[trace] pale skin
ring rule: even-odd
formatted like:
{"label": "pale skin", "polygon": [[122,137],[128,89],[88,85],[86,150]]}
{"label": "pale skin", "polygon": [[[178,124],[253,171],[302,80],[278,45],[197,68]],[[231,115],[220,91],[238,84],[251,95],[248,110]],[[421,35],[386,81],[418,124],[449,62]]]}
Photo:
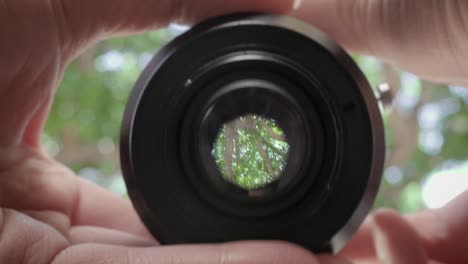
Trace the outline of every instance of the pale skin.
{"label": "pale skin", "polygon": [[431,81],[468,85],[468,19],[468,2],[463,0],[440,1],[436,0],[389,1],[369,0],[305,0],[297,10],[293,11],[293,0],[100,0],[0,0],[0,175],[0,263],[68,264],[89,263],[143,264],[150,263],[166,264],[185,263],[239,264],[256,263],[391,263],[406,264],[430,263],[434,260],[443,263],[468,263],[468,245],[465,238],[468,233],[468,193],[463,194],[444,208],[422,212],[409,216],[402,216],[392,211],[384,210],[371,215],[351,243],[337,256],[315,255],[297,246],[282,242],[255,241],[208,245],[160,246],[149,234],[139,220],[130,203],[93,184],[80,179],[70,170],[48,156],[41,146],[40,135],[56,90],[68,63],[87,47],[105,38],[163,27],[171,21],[193,23],[207,17],[234,11],[253,10],[294,14],[325,31],[349,50],[373,55]]}

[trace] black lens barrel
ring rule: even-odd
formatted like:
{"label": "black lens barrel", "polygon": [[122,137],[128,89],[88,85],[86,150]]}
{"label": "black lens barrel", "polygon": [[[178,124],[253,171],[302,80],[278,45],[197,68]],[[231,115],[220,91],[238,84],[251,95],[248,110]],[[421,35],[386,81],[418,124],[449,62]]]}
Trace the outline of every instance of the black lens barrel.
{"label": "black lens barrel", "polygon": [[[138,213],[147,227],[162,244],[210,243],[240,240],[283,240],[297,243],[316,252],[341,249],[356,230],[370,209],[380,182],[385,152],[382,120],[374,94],[363,74],[348,55],[321,32],[293,18],[264,14],[239,14],[212,19],[196,26],[167,45],[153,59],[139,79],[131,95],[122,126],[121,145],[121,164],[130,197]],[[246,115],[256,115],[275,120],[283,130],[290,148],[286,165],[277,181],[256,190],[244,190],[223,179],[211,153],[216,136],[225,123]]]}

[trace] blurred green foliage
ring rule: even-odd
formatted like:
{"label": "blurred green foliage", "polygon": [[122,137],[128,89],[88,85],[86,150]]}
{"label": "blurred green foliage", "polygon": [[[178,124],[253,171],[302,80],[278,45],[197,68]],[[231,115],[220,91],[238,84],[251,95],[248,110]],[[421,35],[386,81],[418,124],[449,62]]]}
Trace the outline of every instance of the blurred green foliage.
{"label": "blurred green foliage", "polygon": [[254,190],[269,184],[277,180],[286,165],[288,157],[289,147],[282,129],[278,126],[274,120],[265,118],[260,116],[251,115],[242,117],[225,124],[218,134],[213,147],[212,154],[222,174],[224,179],[238,186],[247,190]]}
{"label": "blurred green foliage", "polygon": [[[162,30],[136,36],[109,40],[92,47],[70,65],[59,88],[50,115],[43,140],[47,148],[55,157],[68,165],[82,176],[118,191],[123,194],[125,190],[120,177],[118,157],[118,141],[120,125],[128,94],[139,74],[155,52],[165,43],[175,35],[174,30]],[[392,207],[404,212],[410,212],[424,207],[421,194],[423,185],[429,175],[434,171],[449,168],[468,161],[468,93],[466,89],[432,84],[420,80],[410,74],[398,71],[374,59],[368,57],[354,56],[356,60],[374,87],[381,81],[387,81],[398,90],[394,110],[384,114],[386,126],[388,148],[387,167],[380,194],[376,203],[376,207]],[[244,152],[254,156],[244,158],[256,162],[250,166],[235,166],[233,175],[251,175],[252,170],[242,169],[247,168],[255,169],[257,175],[240,184],[247,188],[260,186],[273,177],[266,166],[257,148],[247,148]],[[236,129],[241,141],[264,140],[278,148],[267,151],[269,158],[276,161],[273,170],[278,172],[284,165],[284,155],[288,149],[269,137],[264,130],[260,129],[255,133]],[[226,147],[225,134],[221,133],[213,153],[223,169],[222,157]],[[281,136],[279,128],[270,122],[269,127]],[[258,185],[252,184],[256,179],[262,179]],[[275,151],[282,155],[271,156]]]}
{"label": "blurred green foliage", "polygon": [[[157,31],[129,38],[119,38],[106,41],[89,49],[69,66],[58,91],[45,129],[46,133],[44,142],[51,152],[60,156],[63,149],[67,144],[71,145],[68,149],[74,148],[76,152],[81,152],[79,146],[88,145],[96,145],[100,142],[106,141],[111,142],[116,150],[119,134],[121,121],[129,92],[133,85],[138,75],[154,53],[172,36],[168,31]],[[79,157],[74,161],[67,162],[76,172],[91,165],[96,168],[105,175],[113,175],[118,169],[118,164],[115,159],[111,160],[102,160],[98,158],[96,164],[89,164],[86,157]]]}

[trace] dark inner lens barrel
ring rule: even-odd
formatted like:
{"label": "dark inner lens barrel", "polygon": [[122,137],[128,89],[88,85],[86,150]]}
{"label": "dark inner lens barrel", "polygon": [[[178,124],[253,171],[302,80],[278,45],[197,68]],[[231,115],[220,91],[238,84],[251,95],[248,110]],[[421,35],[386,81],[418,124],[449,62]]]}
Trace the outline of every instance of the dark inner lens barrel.
{"label": "dark inner lens barrel", "polygon": [[264,80],[250,78],[231,82],[222,86],[208,102],[203,109],[198,139],[199,143],[199,155],[207,183],[225,195],[241,198],[256,197],[270,198],[285,192],[298,182],[302,176],[300,172],[304,165],[304,160],[316,158],[309,157],[308,150],[305,146],[313,146],[317,137],[310,133],[310,124],[306,124],[307,116],[292,97],[278,84]]}

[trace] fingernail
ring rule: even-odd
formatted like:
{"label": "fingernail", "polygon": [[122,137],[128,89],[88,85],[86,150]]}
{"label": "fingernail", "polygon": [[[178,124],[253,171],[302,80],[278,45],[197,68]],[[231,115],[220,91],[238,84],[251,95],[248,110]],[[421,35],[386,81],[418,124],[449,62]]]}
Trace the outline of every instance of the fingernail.
{"label": "fingernail", "polygon": [[293,9],[294,10],[295,10],[299,9],[302,3],[302,0],[294,0]]}

